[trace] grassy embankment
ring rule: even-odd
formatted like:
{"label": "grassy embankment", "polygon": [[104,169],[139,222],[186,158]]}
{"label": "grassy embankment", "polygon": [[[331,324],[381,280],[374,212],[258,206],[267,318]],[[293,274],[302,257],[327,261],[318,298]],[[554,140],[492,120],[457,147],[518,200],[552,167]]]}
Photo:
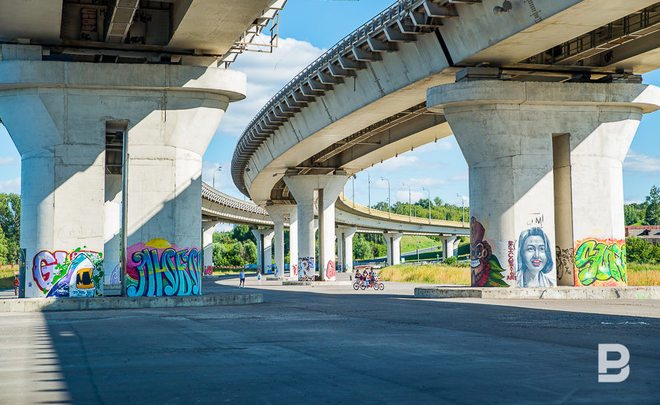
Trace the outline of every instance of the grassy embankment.
{"label": "grassy embankment", "polygon": [[[470,285],[470,270],[466,264],[459,266],[450,266],[442,264],[431,264],[429,265],[400,265],[388,267],[380,271],[380,278],[384,281],[408,282],[415,283]],[[648,264],[628,263],[628,285],[633,286],[637,286],[660,285],[660,264]]]}
{"label": "grassy embankment", "polygon": [[14,272],[18,270],[18,265],[12,267],[7,265],[0,265],[0,289],[7,289],[14,288]]}

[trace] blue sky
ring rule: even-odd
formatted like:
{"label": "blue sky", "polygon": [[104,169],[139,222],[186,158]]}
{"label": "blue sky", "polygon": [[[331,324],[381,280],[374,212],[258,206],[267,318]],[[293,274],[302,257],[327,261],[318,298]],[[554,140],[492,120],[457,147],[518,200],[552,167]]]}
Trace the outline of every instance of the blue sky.
{"label": "blue sky", "polygon": [[[230,174],[230,162],[237,140],[253,115],[284,85],[303,68],[340,39],[381,11],[389,2],[374,0],[289,0],[280,18],[280,46],[273,54],[249,53],[242,54],[231,68],[248,74],[248,99],[230,106],[204,158],[203,177],[206,182],[213,183],[213,176],[218,189],[236,196],[242,196],[234,186]],[[387,201],[387,183],[381,177],[390,181],[392,201],[407,201],[409,186],[414,200],[425,197],[429,191],[432,197],[438,196],[445,201],[460,205],[463,198],[468,196],[468,169],[453,136],[432,144],[427,145],[384,162],[358,174],[355,183],[355,200],[360,203],[367,204],[367,172],[372,179],[371,202]],[[653,184],[660,185],[660,112],[645,115],[624,164],[624,198],[627,202],[643,200]],[[0,192],[20,192],[20,157],[5,129],[0,124]],[[660,69],[645,75],[643,82],[660,86]],[[353,186],[350,180],[345,189],[346,196],[351,199]]]}

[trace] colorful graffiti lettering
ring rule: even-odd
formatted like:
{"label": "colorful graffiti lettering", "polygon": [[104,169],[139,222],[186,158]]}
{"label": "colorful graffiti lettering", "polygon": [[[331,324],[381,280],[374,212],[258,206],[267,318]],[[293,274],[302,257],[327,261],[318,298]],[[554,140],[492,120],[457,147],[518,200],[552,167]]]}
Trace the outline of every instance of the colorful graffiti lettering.
{"label": "colorful graffiti lettering", "polygon": [[485,229],[481,223],[477,221],[475,217],[471,217],[470,223],[471,241],[470,249],[471,269],[471,285],[480,287],[484,286],[503,287],[509,286],[503,278],[504,269],[501,266],[496,256],[492,254],[492,250],[490,244],[484,239],[485,235]]}
{"label": "colorful graffiti lettering", "polygon": [[71,252],[61,251],[41,251],[34,256],[32,273],[36,286],[48,297],[88,297],[101,296],[103,292],[103,262],[102,253],[88,250],[84,247],[75,249]]}
{"label": "colorful graffiti lettering", "polygon": [[574,264],[574,249],[572,248],[566,249],[562,249],[558,246],[556,246],[557,274],[557,281],[562,280],[566,276],[572,277],[572,272]]}
{"label": "colorful graffiti lettering", "polygon": [[551,253],[549,238],[541,228],[535,227],[524,231],[519,235],[518,250],[518,268],[516,278],[516,283],[517,287],[550,287],[555,285],[554,265]]}
{"label": "colorful graffiti lettering", "polygon": [[608,239],[602,240],[590,238],[576,242],[574,261],[574,281],[576,286],[627,286],[626,258],[625,241]]}
{"label": "colorful graffiti lettering", "polygon": [[205,267],[204,272],[205,275],[210,276],[213,274],[213,266],[210,265]]}
{"label": "colorful graffiti lettering", "polygon": [[201,295],[201,257],[200,250],[196,248],[180,248],[164,239],[154,239],[146,243],[139,243],[132,246],[128,249],[128,254],[126,292],[128,296],[162,296]]}
{"label": "colorful graffiti lettering", "polygon": [[299,262],[298,266],[299,270],[298,275],[298,281],[314,281],[315,265],[315,257],[303,257],[299,258]]}
{"label": "colorful graffiti lettering", "polygon": [[111,273],[109,277],[108,285],[109,284],[111,284],[116,285],[121,283],[120,276],[121,269],[121,265],[120,264],[116,264]]}
{"label": "colorful graffiti lettering", "polygon": [[326,278],[329,279],[334,279],[336,275],[335,262],[331,260],[329,260],[327,265],[326,268]]}
{"label": "colorful graffiti lettering", "polygon": [[508,241],[508,257],[509,273],[506,278],[508,280],[512,280],[515,282],[516,278],[515,265],[515,242],[513,241]]}
{"label": "colorful graffiti lettering", "polygon": [[290,267],[290,276],[293,277],[298,275],[298,265],[296,264],[291,264]]}

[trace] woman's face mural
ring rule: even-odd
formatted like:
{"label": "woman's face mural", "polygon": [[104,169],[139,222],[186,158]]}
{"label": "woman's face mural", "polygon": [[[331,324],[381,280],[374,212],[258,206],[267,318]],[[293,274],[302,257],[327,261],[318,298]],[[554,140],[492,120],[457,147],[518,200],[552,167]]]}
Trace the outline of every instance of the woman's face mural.
{"label": "woman's face mural", "polygon": [[544,268],[547,262],[546,242],[541,236],[529,236],[524,242],[522,248],[522,252],[525,266],[528,270],[537,272]]}

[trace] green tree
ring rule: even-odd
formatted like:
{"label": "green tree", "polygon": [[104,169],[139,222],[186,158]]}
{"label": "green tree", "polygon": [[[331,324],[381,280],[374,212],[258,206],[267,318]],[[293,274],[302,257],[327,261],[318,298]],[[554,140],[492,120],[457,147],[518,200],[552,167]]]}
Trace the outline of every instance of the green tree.
{"label": "green tree", "polygon": [[252,240],[248,240],[243,243],[243,256],[244,262],[249,264],[253,264],[257,263],[257,247]]}
{"label": "green tree", "polygon": [[641,263],[648,263],[654,261],[654,256],[653,258],[654,250],[653,245],[646,241],[641,238],[635,237],[633,236],[626,239],[626,255],[627,261]]}
{"label": "green tree", "polygon": [[4,234],[6,241],[7,252],[0,256],[8,262],[15,263],[18,261],[17,253],[20,247],[20,223],[21,203],[20,196],[16,194],[10,194],[0,193],[0,227]]}
{"label": "green tree", "polygon": [[641,222],[645,215],[645,210],[638,209],[635,205],[637,204],[630,204],[624,206],[624,217],[626,226],[633,225],[637,224]]}
{"label": "green tree", "polygon": [[4,234],[3,230],[0,227],[0,265],[7,263],[7,257],[9,250],[7,245],[7,241]]}
{"label": "green tree", "polygon": [[660,189],[655,185],[651,188],[649,196],[646,197],[646,201],[648,204],[645,214],[645,222],[649,225],[660,225]]}
{"label": "green tree", "polygon": [[356,233],[353,239],[353,250],[355,259],[360,260],[365,259],[369,259],[373,258],[373,255],[370,244],[366,240],[363,234]]}
{"label": "green tree", "polygon": [[231,238],[236,241],[243,242],[247,240],[252,240],[255,244],[257,241],[251,230],[249,226],[245,225],[236,225],[231,233]]}

